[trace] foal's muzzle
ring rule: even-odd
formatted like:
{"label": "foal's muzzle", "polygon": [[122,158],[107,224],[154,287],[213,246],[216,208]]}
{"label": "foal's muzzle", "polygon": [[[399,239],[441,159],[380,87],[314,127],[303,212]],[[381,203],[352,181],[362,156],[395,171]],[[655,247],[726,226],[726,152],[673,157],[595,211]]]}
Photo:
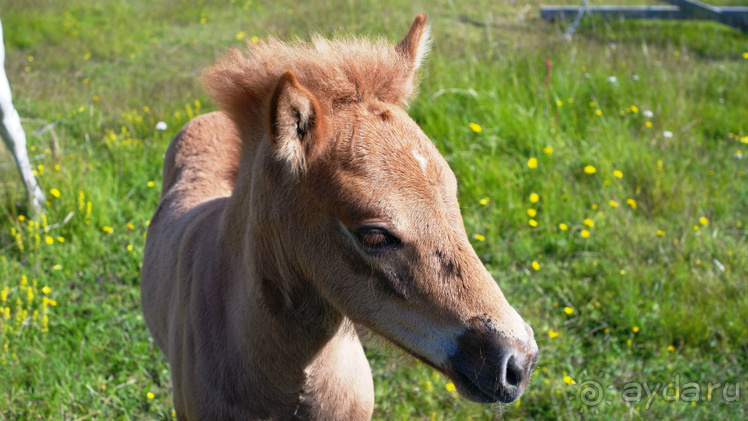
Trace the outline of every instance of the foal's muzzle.
{"label": "foal's muzzle", "polygon": [[447,374],[451,377],[458,391],[467,398],[477,402],[486,403],[502,402],[507,403],[512,402],[519,398],[527,387],[538,358],[538,349],[531,328],[526,323],[527,340],[522,340],[504,335],[494,329],[490,322],[475,317],[471,322],[469,328],[457,338],[458,349],[448,360]]}

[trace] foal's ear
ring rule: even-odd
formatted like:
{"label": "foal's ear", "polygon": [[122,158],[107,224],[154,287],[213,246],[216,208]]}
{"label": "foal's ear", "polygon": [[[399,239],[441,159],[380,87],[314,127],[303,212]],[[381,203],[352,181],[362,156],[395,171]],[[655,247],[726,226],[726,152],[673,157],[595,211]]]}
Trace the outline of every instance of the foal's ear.
{"label": "foal's ear", "polygon": [[275,155],[278,159],[288,164],[289,171],[293,176],[297,177],[305,171],[308,164],[321,153],[326,134],[326,121],[319,102],[314,94],[300,84],[292,71],[288,71],[281,77],[271,101],[270,108],[270,133]]}
{"label": "foal's ear", "polygon": [[409,70],[413,72],[419,68],[423,59],[428,52],[430,47],[430,28],[426,21],[426,14],[418,14],[415,18],[409,31],[403,40],[396,46],[396,50],[407,59],[411,66]]}

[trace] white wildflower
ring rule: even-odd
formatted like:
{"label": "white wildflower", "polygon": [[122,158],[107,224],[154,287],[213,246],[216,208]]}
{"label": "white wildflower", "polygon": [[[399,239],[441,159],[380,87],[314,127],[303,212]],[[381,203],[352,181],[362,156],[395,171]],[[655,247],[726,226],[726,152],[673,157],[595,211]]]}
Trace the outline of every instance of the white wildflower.
{"label": "white wildflower", "polygon": [[165,122],[161,121],[159,121],[156,125],[156,130],[160,130],[163,131],[167,129],[167,125]]}

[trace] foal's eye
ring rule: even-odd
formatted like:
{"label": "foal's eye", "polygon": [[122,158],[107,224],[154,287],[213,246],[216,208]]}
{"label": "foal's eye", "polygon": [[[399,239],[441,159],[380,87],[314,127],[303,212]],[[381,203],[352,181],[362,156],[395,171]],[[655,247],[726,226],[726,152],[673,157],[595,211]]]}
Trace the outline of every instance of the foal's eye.
{"label": "foal's eye", "polygon": [[372,251],[382,251],[391,248],[400,244],[400,240],[385,230],[380,228],[363,228],[356,231],[355,234],[360,243],[366,248]]}

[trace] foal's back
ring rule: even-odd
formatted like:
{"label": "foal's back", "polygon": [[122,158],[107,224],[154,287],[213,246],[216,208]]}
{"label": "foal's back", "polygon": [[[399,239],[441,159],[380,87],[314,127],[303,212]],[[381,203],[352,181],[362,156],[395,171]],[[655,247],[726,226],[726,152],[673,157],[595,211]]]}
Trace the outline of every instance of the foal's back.
{"label": "foal's back", "polygon": [[[178,290],[173,284],[183,277],[184,272],[188,272],[194,260],[185,258],[185,256],[195,256],[198,248],[215,242],[220,217],[225,207],[225,198],[230,196],[236,180],[241,152],[241,142],[236,132],[234,124],[223,112],[215,112],[197,117],[186,125],[172,141],[165,155],[163,173],[162,200],[150,223],[148,233],[149,239],[143,265],[143,290],[144,310],[161,313],[151,319],[168,323],[169,305],[147,305],[146,300],[170,297]],[[158,332],[167,332],[165,324],[162,329],[154,329],[154,335],[160,348],[167,350],[167,338],[159,337]],[[176,253],[185,244],[191,244],[194,249]],[[183,242],[183,238],[193,237],[194,241]],[[167,279],[171,282],[155,281]]]}

